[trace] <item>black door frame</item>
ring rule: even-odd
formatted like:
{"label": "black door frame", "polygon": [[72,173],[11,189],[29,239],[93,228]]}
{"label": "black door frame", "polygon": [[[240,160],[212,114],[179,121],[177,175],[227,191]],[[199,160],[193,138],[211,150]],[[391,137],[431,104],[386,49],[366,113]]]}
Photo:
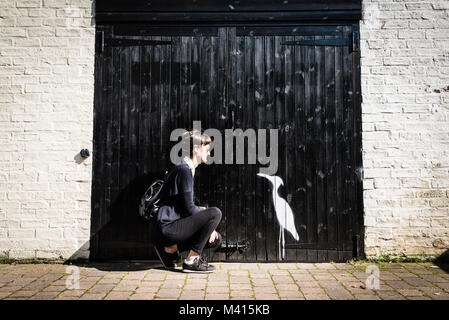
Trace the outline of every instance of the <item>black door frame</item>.
{"label": "black door frame", "polygon": [[[142,10],[136,14],[127,4],[128,12],[124,11],[121,1],[96,0],[96,20],[97,24],[96,39],[96,56],[102,53],[106,44],[104,30],[119,25],[123,28],[133,28],[136,23],[158,28],[196,26],[217,26],[222,27],[253,26],[290,26],[351,25],[354,31],[352,40],[353,86],[355,90],[353,98],[354,126],[354,151],[353,158],[357,179],[353,181],[356,194],[355,224],[358,230],[353,237],[353,258],[364,258],[363,194],[362,181],[363,177],[361,132],[362,134],[361,107],[360,62],[359,41],[359,20],[361,16],[361,1],[347,1],[334,7],[329,5],[336,1],[320,1],[321,7],[317,5],[317,10],[310,11],[310,1],[295,1],[300,4],[292,5],[289,10],[279,11],[279,1],[262,1],[269,10],[261,11],[233,11],[233,9],[223,10],[224,2],[219,1],[214,12],[203,12],[194,7],[182,6],[176,12]],[[101,227],[99,217],[97,217],[98,208],[92,200],[92,209],[90,259],[96,259],[99,244],[96,235]],[[94,161],[100,161],[93,149]],[[94,170],[92,188],[96,180],[96,173]],[[100,90],[98,80],[97,78],[95,90]],[[156,1],[156,5],[162,6],[164,1]],[[94,127],[94,142],[95,140],[95,133],[99,128]],[[246,1],[249,7],[252,1]],[[95,109],[98,109],[96,98]]]}

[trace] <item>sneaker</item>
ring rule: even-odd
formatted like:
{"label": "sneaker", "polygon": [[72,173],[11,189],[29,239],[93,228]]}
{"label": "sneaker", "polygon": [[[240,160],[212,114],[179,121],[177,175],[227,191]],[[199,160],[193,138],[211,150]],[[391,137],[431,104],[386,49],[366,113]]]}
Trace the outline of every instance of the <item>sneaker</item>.
{"label": "sneaker", "polygon": [[163,246],[155,245],[154,248],[159,259],[163,265],[166,269],[172,269],[176,268],[181,265],[180,264],[180,258],[181,258],[178,251],[171,253],[166,252]]}
{"label": "sneaker", "polygon": [[195,258],[193,262],[191,264],[187,264],[184,260],[183,267],[183,272],[194,273],[210,273],[214,271],[215,270],[215,266],[211,265],[208,264],[203,258],[199,256],[199,257]]}

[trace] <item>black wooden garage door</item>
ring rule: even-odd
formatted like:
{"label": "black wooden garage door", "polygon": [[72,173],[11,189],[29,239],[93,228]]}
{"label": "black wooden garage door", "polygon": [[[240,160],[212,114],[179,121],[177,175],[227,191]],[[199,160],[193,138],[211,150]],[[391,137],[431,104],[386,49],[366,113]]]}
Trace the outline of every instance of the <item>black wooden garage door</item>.
{"label": "black wooden garage door", "polygon": [[[213,260],[242,261],[343,261],[360,254],[363,237],[361,182],[361,133],[358,28],[356,24],[241,27],[193,26],[169,27],[118,24],[97,27],[96,79],[94,129],[91,258],[96,259],[154,259],[147,223],[136,216],[139,197],[151,179],[170,165],[170,132],[177,128],[191,128],[194,120],[201,121],[202,129],[217,128],[224,134],[224,129],[279,129],[279,161],[276,175],[283,181],[275,197],[286,200],[293,214],[294,227],[283,228],[283,219],[275,209],[272,185],[267,179],[257,176],[261,164],[204,164],[197,168],[195,178],[195,194],[197,202],[219,207],[224,215],[218,228],[229,247],[211,255]],[[232,244],[247,241],[245,250],[232,250]]]}

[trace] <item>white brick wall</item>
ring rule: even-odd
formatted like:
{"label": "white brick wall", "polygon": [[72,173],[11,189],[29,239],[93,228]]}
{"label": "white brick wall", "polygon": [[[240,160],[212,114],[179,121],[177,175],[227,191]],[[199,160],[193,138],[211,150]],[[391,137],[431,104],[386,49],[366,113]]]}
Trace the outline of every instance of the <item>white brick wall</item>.
{"label": "white brick wall", "polygon": [[0,0],[0,244],[0,256],[12,258],[52,258],[87,257],[90,226],[90,211],[85,208],[90,206],[91,158],[81,161],[78,152],[85,147],[92,151],[94,46],[94,24],[92,20],[92,0]]}
{"label": "white brick wall", "polygon": [[362,107],[365,223],[365,250],[368,257],[384,255],[410,256],[439,254],[449,249],[449,1],[387,1],[363,0],[364,18],[361,24],[361,57],[363,102]]}
{"label": "white brick wall", "polygon": [[[94,34],[91,0],[0,0],[0,256],[12,258],[52,258],[87,257],[89,248],[90,214],[91,158],[79,162],[79,151],[83,148],[92,149]],[[364,0],[364,19],[361,23],[362,106],[365,222],[366,232],[365,244],[367,256],[436,254],[447,251],[449,244],[449,1],[384,1]]]}

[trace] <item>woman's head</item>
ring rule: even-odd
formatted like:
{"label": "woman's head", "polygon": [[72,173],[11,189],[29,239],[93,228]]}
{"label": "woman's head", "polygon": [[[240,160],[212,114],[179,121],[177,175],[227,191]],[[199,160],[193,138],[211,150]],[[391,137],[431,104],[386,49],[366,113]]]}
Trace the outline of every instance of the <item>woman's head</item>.
{"label": "woman's head", "polygon": [[208,135],[201,132],[197,130],[192,130],[184,133],[183,139],[188,139],[189,146],[189,155],[192,160],[196,159],[198,164],[205,163],[209,154],[210,154],[211,139]]}

